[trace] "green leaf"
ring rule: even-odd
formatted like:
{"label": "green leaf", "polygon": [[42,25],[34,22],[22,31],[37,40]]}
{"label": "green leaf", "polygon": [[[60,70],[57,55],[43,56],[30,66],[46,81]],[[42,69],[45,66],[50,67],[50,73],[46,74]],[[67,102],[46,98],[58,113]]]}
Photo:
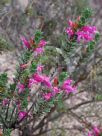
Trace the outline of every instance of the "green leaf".
{"label": "green leaf", "polygon": [[93,13],[92,9],[88,8],[85,8],[82,13],[83,14],[81,15],[87,19],[91,17]]}
{"label": "green leaf", "polygon": [[30,73],[34,73],[36,70],[37,66],[35,62],[32,62],[30,69]]}
{"label": "green leaf", "polygon": [[54,101],[53,100],[48,103],[48,104],[51,108],[54,107]]}
{"label": "green leaf", "polygon": [[40,59],[41,63],[44,64],[49,61],[48,56],[42,56]]}
{"label": "green leaf", "polygon": [[25,53],[24,51],[21,57],[21,61],[23,64],[28,62],[28,61],[30,58],[32,54],[30,51],[26,51]]}
{"label": "green leaf", "polygon": [[43,110],[45,111],[44,112],[48,113],[49,111],[50,113],[51,108],[47,108]]}
{"label": "green leaf", "polygon": [[10,90],[13,90],[14,91],[16,87],[16,86],[15,82],[14,84],[10,84]]}
{"label": "green leaf", "polygon": [[7,73],[4,73],[0,75],[0,87],[5,87],[7,83],[8,80]]}
{"label": "green leaf", "polygon": [[59,76],[59,82],[62,83],[68,76],[68,72],[62,72]]}
{"label": "green leaf", "polygon": [[[10,51],[14,50],[15,47],[11,44],[10,45],[9,41],[6,40],[8,39],[4,39],[1,35],[0,37],[0,51]],[[0,7],[0,9],[1,9],[1,8]]]}
{"label": "green leaf", "polygon": [[58,106],[57,104],[58,108],[57,106],[58,110],[62,110],[64,107],[63,101],[59,100],[61,101],[58,101]]}
{"label": "green leaf", "polygon": [[42,38],[43,38],[42,34],[43,33],[39,30],[35,32],[35,36],[33,37],[36,39],[34,39],[37,45],[39,43]]}
{"label": "green leaf", "polygon": [[95,99],[96,97],[96,100],[100,101],[98,100],[102,100],[102,95],[98,95],[100,94],[96,95]]}
{"label": "green leaf", "polygon": [[85,17],[81,17],[79,23],[79,27],[84,26],[86,22],[86,21]]}
{"label": "green leaf", "polygon": [[89,53],[92,53],[93,49],[94,49],[95,41],[91,41],[90,43],[89,41],[88,48],[87,49]]}
{"label": "green leaf", "polygon": [[58,110],[62,110],[64,108],[63,97],[63,93],[59,93],[61,94],[58,94],[56,100],[57,100],[56,103],[57,101],[57,106]]}
{"label": "green leaf", "polygon": [[10,128],[6,129],[5,128],[3,135],[4,136],[10,136],[12,131],[12,129],[8,129]]}
{"label": "green leaf", "polygon": [[27,99],[24,99],[22,102],[22,108],[26,108],[28,105],[28,103]]}
{"label": "green leaf", "polygon": [[29,69],[26,69],[22,72],[20,82],[23,83],[25,83],[27,81],[29,74]]}
{"label": "green leaf", "polygon": [[98,41],[100,38],[100,34],[98,33],[96,33],[95,37],[95,41]]}

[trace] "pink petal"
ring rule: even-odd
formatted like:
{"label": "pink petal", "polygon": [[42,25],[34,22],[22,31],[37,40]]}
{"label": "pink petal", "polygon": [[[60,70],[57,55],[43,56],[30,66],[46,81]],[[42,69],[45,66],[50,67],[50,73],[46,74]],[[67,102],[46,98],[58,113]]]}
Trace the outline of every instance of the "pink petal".
{"label": "pink petal", "polygon": [[48,43],[44,40],[41,40],[38,45],[38,47],[43,47]]}
{"label": "pink petal", "polygon": [[26,46],[29,50],[30,47],[31,49],[30,44],[27,39],[23,36],[21,36],[20,39],[22,40],[23,44],[24,46],[25,44],[25,48]]}

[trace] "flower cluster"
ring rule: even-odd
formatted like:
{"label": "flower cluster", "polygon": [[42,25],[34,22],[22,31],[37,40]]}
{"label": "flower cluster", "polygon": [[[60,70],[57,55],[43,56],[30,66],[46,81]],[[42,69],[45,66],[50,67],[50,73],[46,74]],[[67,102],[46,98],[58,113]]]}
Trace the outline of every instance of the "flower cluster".
{"label": "flower cluster", "polygon": [[60,88],[56,87],[53,87],[51,92],[45,93],[43,93],[43,98],[48,101],[49,100],[54,97],[58,94],[62,92],[61,91]]}
{"label": "flower cluster", "polygon": [[50,80],[48,76],[37,73],[34,73],[34,74],[30,80],[29,81],[29,86],[33,85],[31,84],[33,83],[37,83],[35,84],[42,83],[42,85],[44,85],[49,88],[51,88],[51,84]]}
{"label": "flower cluster", "polygon": [[47,43],[45,40],[41,39],[37,45],[33,40],[34,39],[30,39],[30,41],[29,41],[23,36],[21,36],[21,39],[23,44],[26,48],[30,50],[31,49],[35,50],[34,51],[34,55],[36,56],[40,55],[44,52],[44,48]]}
{"label": "flower cluster", "polygon": [[88,136],[100,136],[102,133],[102,131],[99,127],[95,126],[94,126],[92,130],[88,132]]}
{"label": "flower cluster", "polygon": [[67,94],[76,92],[77,88],[74,86],[73,85],[73,80],[69,79],[66,79],[61,86],[54,86],[54,84],[55,83],[51,82],[50,77],[46,76],[45,74],[39,73],[38,74],[39,68],[41,68],[40,71],[41,73],[43,66],[38,66],[37,68],[37,72],[33,74],[33,75],[29,80],[29,82],[28,87],[30,88],[33,87],[31,86],[35,84],[39,84],[39,83],[44,86],[48,88],[49,90],[50,88],[50,92],[44,93],[43,94],[43,98],[46,100],[50,100],[51,98],[56,96],[57,94],[62,92],[63,89],[63,92],[67,93]]}
{"label": "flower cluster", "polygon": [[72,93],[76,92],[77,89],[76,86],[72,86],[73,82],[74,81],[70,79],[66,79],[68,80],[65,80],[62,87],[68,95],[68,93]]}
{"label": "flower cluster", "polygon": [[[49,91],[45,92],[43,92],[42,96],[45,100],[49,100],[57,95],[57,94],[62,92],[63,89],[63,92],[67,93],[67,94],[76,92],[76,90],[77,90],[75,86],[73,86],[73,81],[70,79],[65,80],[62,84],[62,85],[59,86],[57,83],[55,86],[55,83],[56,77],[53,82],[50,79],[50,77],[44,74],[43,73],[44,66],[40,65],[38,65],[36,69],[36,73],[35,71],[33,75],[32,73],[32,75],[29,79],[28,84],[28,88],[31,89],[33,85],[37,84],[41,84],[41,85],[46,87]],[[36,43],[35,40],[31,39],[30,40],[29,42],[25,37],[21,37],[22,42],[25,47],[30,50],[33,50],[35,56],[37,56],[41,55],[44,51],[44,47],[45,47],[47,43],[44,39],[40,39],[39,42]],[[17,86],[18,90],[18,94],[19,94],[23,93],[25,89],[25,85],[20,83]],[[77,25],[71,21],[69,21],[69,25],[75,29],[77,28]],[[70,36],[74,34],[74,31],[70,28],[65,31],[69,32],[67,31],[69,30],[69,31]],[[26,68],[27,68],[27,64],[21,64],[20,67],[22,70]]]}
{"label": "flower cluster", "polygon": [[97,30],[95,26],[84,26],[76,32],[76,35],[78,36],[77,39],[79,43],[81,40],[86,42],[85,43],[89,42],[93,40],[94,40],[95,36],[95,35],[97,32]]}
{"label": "flower cluster", "polygon": [[76,22],[72,22],[70,19],[68,22],[69,26],[70,27],[66,28],[66,32],[68,35],[69,39],[72,39],[76,37],[77,42],[80,42],[87,43],[94,40],[95,38],[96,33],[98,33],[98,32],[95,26],[85,25],[87,26],[81,26],[80,28],[79,23],[80,22],[77,22],[81,20],[79,18]]}

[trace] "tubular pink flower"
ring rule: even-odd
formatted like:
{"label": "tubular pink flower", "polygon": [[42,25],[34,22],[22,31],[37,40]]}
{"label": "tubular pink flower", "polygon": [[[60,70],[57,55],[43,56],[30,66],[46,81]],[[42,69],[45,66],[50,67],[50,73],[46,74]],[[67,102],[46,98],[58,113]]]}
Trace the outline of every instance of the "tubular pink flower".
{"label": "tubular pink flower", "polygon": [[[41,75],[37,73],[36,73],[33,75],[34,83],[38,82],[36,83],[42,83],[49,88],[53,87],[52,86],[50,80],[50,78],[45,75]],[[33,81],[32,79],[30,82],[30,85]]]}
{"label": "tubular pink flower", "polygon": [[21,120],[21,119],[26,117],[27,113],[28,112],[22,111],[20,111],[18,115],[19,120]]}
{"label": "tubular pink flower", "polygon": [[93,34],[97,32],[97,30],[95,26],[85,26],[81,28],[81,32],[82,31],[90,33],[94,33]]}
{"label": "tubular pink flower", "polygon": [[37,67],[37,71],[38,73],[42,72],[42,71],[44,67],[45,66],[40,65]]}
{"label": "tubular pink flower", "polygon": [[71,85],[73,81],[74,80],[68,79],[64,81],[64,85]]}
{"label": "tubular pink flower", "polygon": [[74,36],[74,32],[70,27],[65,30],[65,31],[68,35],[70,38],[73,34]]}
{"label": "tubular pink flower", "polygon": [[43,47],[48,43],[44,40],[40,40],[39,45],[38,43],[38,47]]}
{"label": "tubular pink flower", "polygon": [[25,44],[25,48],[26,46],[29,50],[31,47],[30,48],[30,44],[27,39],[23,36],[20,37],[23,43],[24,46]]}
{"label": "tubular pink flower", "polygon": [[[76,24],[76,22],[72,22],[70,19],[68,22],[69,27],[64,31],[68,34],[69,38],[71,38],[71,36],[76,36],[77,37],[77,41],[80,42],[86,43],[94,40],[96,32],[97,33],[98,32],[95,26],[87,26],[89,25],[85,26],[84,26],[80,28],[78,26],[78,22]],[[80,17],[76,20],[79,21],[80,19]],[[74,30],[75,28],[75,32]]]}
{"label": "tubular pink flower", "polygon": [[93,132],[88,132],[88,136],[95,136],[91,133]]}
{"label": "tubular pink flower", "polygon": [[34,52],[35,53],[35,57],[36,56],[43,54],[44,50],[44,48],[38,47],[40,48],[36,48]]}
{"label": "tubular pink flower", "polygon": [[18,83],[17,87],[18,91],[18,94],[20,94],[24,92],[25,88],[24,84]]}
{"label": "tubular pink flower", "polygon": [[99,128],[95,126],[94,125],[93,132],[94,132],[96,136],[99,136],[100,134],[101,133]]}
{"label": "tubular pink flower", "polygon": [[97,30],[95,26],[86,26],[82,27],[80,30],[79,29],[76,33],[78,37],[78,41],[80,42],[81,40],[86,42],[90,42],[91,41],[94,39],[95,35],[97,32]]}
{"label": "tubular pink flower", "polygon": [[77,39],[79,43],[81,40],[87,42],[92,41],[94,38],[95,37],[91,34],[87,32],[86,34],[84,31],[78,31],[77,34],[78,38]]}
{"label": "tubular pink flower", "polygon": [[95,38],[93,36],[86,33],[86,34],[83,35],[83,38],[87,41],[91,41]]}
{"label": "tubular pink flower", "polygon": [[30,78],[29,81],[28,88],[31,88],[33,84],[37,84],[38,82],[32,78]]}
{"label": "tubular pink flower", "polygon": [[88,136],[100,136],[101,132],[101,128],[100,130],[97,126],[94,126],[91,132],[90,130],[88,133]]}
{"label": "tubular pink flower", "polygon": [[50,80],[50,78],[45,75],[43,77],[43,81],[44,85],[45,85],[49,88],[53,87],[52,86]]}
{"label": "tubular pink flower", "polygon": [[66,93],[72,93],[76,92],[76,89],[73,87],[69,85],[65,86],[64,85],[64,89]]}
{"label": "tubular pink flower", "polygon": [[60,92],[59,88],[58,87],[54,87],[53,90],[52,94],[54,95],[54,96]]}
{"label": "tubular pink flower", "polygon": [[47,94],[43,94],[43,98],[48,101],[51,99],[52,95],[52,93],[45,93]]}
{"label": "tubular pink flower", "polygon": [[41,83],[39,82],[43,82],[43,76],[37,73],[36,72],[33,76],[33,78],[36,82]]}
{"label": "tubular pink flower", "polygon": [[2,102],[2,106],[7,106],[5,105],[9,104],[9,99],[5,98],[4,98]]}
{"label": "tubular pink flower", "polygon": [[76,92],[77,88],[78,87],[72,86],[72,80],[70,79],[66,79],[68,80],[65,80],[62,86],[63,90],[64,89],[66,93],[72,93]]}
{"label": "tubular pink flower", "polygon": [[70,19],[68,22],[68,25],[71,27],[73,27],[73,23]]}

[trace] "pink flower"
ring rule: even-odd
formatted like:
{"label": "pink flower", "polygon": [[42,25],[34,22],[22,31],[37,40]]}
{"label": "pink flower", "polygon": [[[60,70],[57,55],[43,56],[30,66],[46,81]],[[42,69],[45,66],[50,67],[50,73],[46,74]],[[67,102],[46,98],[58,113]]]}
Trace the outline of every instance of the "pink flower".
{"label": "pink flower", "polygon": [[71,85],[73,81],[74,80],[68,79],[64,81],[64,85]]}
{"label": "pink flower", "polygon": [[74,86],[72,86],[72,80],[70,79],[66,79],[68,80],[65,80],[62,86],[62,87],[65,91],[67,93],[72,93],[76,92],[77,88]]}
{"label": "pink flower", "polygon": [[52,93],[45,93],[47,94],[43,94],[44,99],[48,101],[51,99],[52,95]]}
{"label": "pink flower", "polygon": [[68,34],[69,38],[73,35],[74,35],[74,31],[70,28],[68,28],[64,31]]}
{"label": "pink flower", "polygon": [[43,77],[43,81],[44,85],[45,85],[49,88],[53,87],[52,86],[50,80],[50,78],[45,75]]}
{"label": "pink flower", "polygon": [[36,72],[33,76],[33,78],[36,82],[41,83],[39,82],[43,82],[43,76],[37,73]]}
{"label": "pink flower", "polygon": [[66,93],[73,93],[77,90],[73,87],[68,85],[64,87]]}
{"label": "pink flower", "polygon": [[81,32],[82,31],[90,33],[96,33],[97,31],[96,27],[94,26],[85,26],[81,28]]}
{"label": "pink flower", "polygon": [[93,131],[94,132],[96,136],[99,136],[100,134],[101,133],[99,128],[94,126]]}
{"label": "pink flower", "polygon": [[9,104],[9,99],[5,98],[4,98],[2,102],[2,106],[7,106],[5,105]]}
{"label": "pink flower", "polygon": [[83,35],[84,40],[89,41],[91,41],[95,38],[93,36],[86,33],[86,34]]}
{"label": "pink flower", "polygon": [[36,48],[34,52],[35,54],[35,56],[41,55],[44,51],[44,48],[38,47],[40,48]]}
{"label": "pink flower", "polygon": [[60,92],[59,88],[58,87],[54,87],[53,90],[52,94],[54,95],[54,96]]}
{"label": "pink flower", "polygon": [[42,71],[44,67],[45,66],[39,65],[37,68],[37,72],[42,72]]}
{"label": "pink flower", "polygon": [[101,131],[98,127],[94,126],[91,132],[90,130],[88,133],[88,136],[100,136],[101,132]]}
{"label": "pink flower", "polygon": [[68,22],[68,23],[70,27],[73,27],[73,23],[70,19]]}
{"label": "pink flower", "polygon": [[81,40],[85,42],[89,42],[93,40],[95,37],[96,32],[97,34],[97,30],[95,26],[85,26],[83,27],[78,31],[76,33],[78,37],[78,41],[80,42]]}
{"label": "pink flower", "polygon": [[93,136],[92,132],[88,132],[88,136]]}
{"label": "pink flower", "polygon": [[17,87],[18,91],[18,94],[20,94],[24,92],[25,88],[24,84],[18,83]]}
{"label": "pink flower", "polygon": [[78,37],[77,39],[79,43],[81,41],[87,42],[91,41],[95,38],[94,37],[93,35],[89,33],[85,33],[84,31],[79,31],[76,33]]}
{"label": "pink flower", "polygon": [[28,88],[31,88],[33,84],[37,84],[38,82],[32,78],[30,78],[29,81]]}
{"label": "pink flower", "polygon": [[72,22],[70,19],[68,22],[69,27],[64,31],[68,34],[68,35],[70,39],[72,35],[73,37],[76,36],[78,42],[81,42],[86,43],[91,41],[94,40],[96,32],[97,33],[98,32],[95,26],[87,26],[89,25],[85,26],[84,26],[80,28],[78,26],[78,22],[80,19],[80,17],[78,17],[77,20],[77,22]]}
{"label": "pink flower", "polygon": [[20,120],[26,117],[27,113],[28,112],[22,111],[20,111],[18,115],[19,120]]}
{"label": "pink flower", "polygon": [[25,48],[26,46],[29,50],[31,47],[30,48],[30,44],[27,39],[23,36],[20,37],[23,43],[24,46],[25,44]]}
{"label": "pink flower", "polygon": [[[45,75],[41,75],[37,73],[36,73],[33,75],[34,83],[42,83],[48,87],[49,88],[53,87],[52,86],[50,80],[50,78]],[[33,81],[32,79],[30,82],[30,85]]]}
{"label": "pink flower", "polygon": [[41,40],[38,45],[38,47],[43,47],[48,43],[44,40]]}

